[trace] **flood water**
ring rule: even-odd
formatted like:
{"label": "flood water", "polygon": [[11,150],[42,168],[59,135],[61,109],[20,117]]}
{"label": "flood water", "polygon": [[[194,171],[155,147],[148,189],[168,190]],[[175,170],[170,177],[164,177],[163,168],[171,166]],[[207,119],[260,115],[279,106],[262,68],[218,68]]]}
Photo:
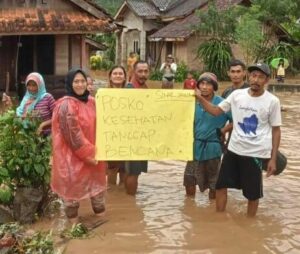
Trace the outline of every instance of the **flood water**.
{"label": "flood water", "polygon": [[[195,198],[186,198],[182,182],[185,163],[176,161],[160,162],[150,162],[148,174],[140,175],[139,191],[135,198],[126,195],[121,187],[109,188],[107,198],[107,210],[106,217],[108,222],[94,230],[94,235],[91,239],[79,240],[69,241],[65,254],[97,253],[205,253],[209,254],[272,253],[300,254],[300,159],[299,153],[300,141],[300,105],[299,94],[279,94],[281,102],[286,111],[282,113],[283,117],[282,140],[280,149],[288,158],[288,167],[281,175],[268,178],[264,177],[264,197],[261,201],[256,219],[250,219],[245,216],[246,210],[246,201],[239,191],[230,189],[226,213],[215,213],[215,203],[208,200],[208,192],[202,193],[198,192]],[[83,202],[80,212],[84,217],[92,213],[88,202]]]}

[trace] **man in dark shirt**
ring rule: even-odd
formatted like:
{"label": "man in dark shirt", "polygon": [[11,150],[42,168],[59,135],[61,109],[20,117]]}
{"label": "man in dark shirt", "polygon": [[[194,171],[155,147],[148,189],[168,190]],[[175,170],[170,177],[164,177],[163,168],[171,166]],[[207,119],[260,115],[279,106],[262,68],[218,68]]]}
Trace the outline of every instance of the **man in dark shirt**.
{"label": "man in dark shirt", "polygon": [[246,68],[245,64],[242,61],[235,59],[230,62],[230,63],[228,72],[227,72],[230,79],[232,83],[232,86],[224,90],[221,96],[221,97],[226,98],[236,89],[241,89],[249,87],[249,85],[244,81],[246,74]]}

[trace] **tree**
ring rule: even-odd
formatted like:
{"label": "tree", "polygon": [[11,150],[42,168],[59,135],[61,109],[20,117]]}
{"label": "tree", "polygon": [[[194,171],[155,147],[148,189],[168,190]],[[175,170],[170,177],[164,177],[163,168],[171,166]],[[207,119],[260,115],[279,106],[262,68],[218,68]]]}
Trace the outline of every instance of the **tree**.
{"label": "tree", "polygon": [[261,45],[264,40],[264,36],[261,31],[262,31],[262,24],[257,20],[253,19],[250,15],[246,14],[246,15],[242,16],[238,25],[236,29],[236,35],[237,41],[241,48],[242,48],[245,61],[247,65],[255,61],[256,55]]}
{"label": "tree", "polygon": [[100,6],[104,8],[112,15],[114,15],[118,9],[124,1],[122,0],[95,0],[96,3]]}
{"label": "tree", "polygon": [[[269,62],[275,57],[283,57],[289,59],[292,64],[295,51],[295,48],[289,43],[279,42],[275,42],[273,37],[275,32],[279,28],[285,28],[288,32],[290,37],[290,41],[296,42],[300,42],[300,25],[297,25],[296,21],[299,17],[300,5],[300,1],[288,0],[283,0],[279,1],[275,0],[252,0],[252,5],[249,7],[237,7],[241,21],[237,27],[236,32],[239,44],[243,47],[246,52],[255,62],[261,60]],[[247,30],[248,32],[248,41],[247,38]],[[263,34],[259,35],[263,30]]]}
{"label": "tree", "polygon": [[230,59],[232,58],[232,53],[231,49],[230,44],[236,41],[235,37],[236,21],[236,13],[232,7],[221,11],[216,7],[215,1],[213,1],[208,3],[208,9],[199,11],[200,23],[196,27],[196,31],[201,35],[207,36],[206,41],[199,46],[197,52],[198,57],[203,60],[205,70],[215,73],[219,79],[225,79],[227,76],[227,71]]}

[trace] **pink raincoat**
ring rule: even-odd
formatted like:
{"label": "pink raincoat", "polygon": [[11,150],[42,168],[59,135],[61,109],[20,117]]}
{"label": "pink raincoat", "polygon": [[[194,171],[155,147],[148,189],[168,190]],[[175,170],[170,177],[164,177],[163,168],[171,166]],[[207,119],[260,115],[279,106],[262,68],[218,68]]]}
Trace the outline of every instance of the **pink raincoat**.
{"label": "pink raincoat", "polygon": [[106,166],[105,162],[99,162],[97,166],[91,165],[86,163],[85,158],[95,158],[95,143],[96,121],[95,102],[93,97],[89,96],[87,104],[73,97],[65,96],[57,102],[53,113],[52,122],[52,136],[53,142],[52,146],[53,160],[51,182],[52,190],[65,200],[79,200],[92,197],[106,190],[106,177],[105,172]]}

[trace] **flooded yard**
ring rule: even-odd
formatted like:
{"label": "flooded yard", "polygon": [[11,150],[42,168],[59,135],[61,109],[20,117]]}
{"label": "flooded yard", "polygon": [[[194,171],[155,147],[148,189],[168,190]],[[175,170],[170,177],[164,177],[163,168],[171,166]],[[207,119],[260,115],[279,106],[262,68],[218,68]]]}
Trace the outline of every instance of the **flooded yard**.
{"label": "flooded yard", "polygon": [[[91,239],[69,241],[65,252],[69,254],[94,253],[211,253],[216,254],[263,253],[282,253],[295,254],[300,252],[300,158],[299,154],[300,140],[300,109],[299,94],[279,94],[281,102],[286,110],[283,114],[282,141],[280,150],[288,156],[288,167],[281,175],[264,178],[264,197],[261,201],[256,219],[249,219],[245,216],[246,208],[246,202],[240,191],[230,190],[227,211],[223,214],[215,213],[215,203],[208,200],[207,193],[202,194],[198,192],[195,199],[187,198],[182,183],[185,162],[177,161],[170,161],[162,162],[152,161],[149,165],[149,172],[140,176],[139,190],[136,198],[125,195],[122,187],[109,187],[107,198],[107,211],[106,216],[108,222],[94,230],[94,235]],[[84,217],[92,213],[89,202],[82,202],[81,212]]]}

